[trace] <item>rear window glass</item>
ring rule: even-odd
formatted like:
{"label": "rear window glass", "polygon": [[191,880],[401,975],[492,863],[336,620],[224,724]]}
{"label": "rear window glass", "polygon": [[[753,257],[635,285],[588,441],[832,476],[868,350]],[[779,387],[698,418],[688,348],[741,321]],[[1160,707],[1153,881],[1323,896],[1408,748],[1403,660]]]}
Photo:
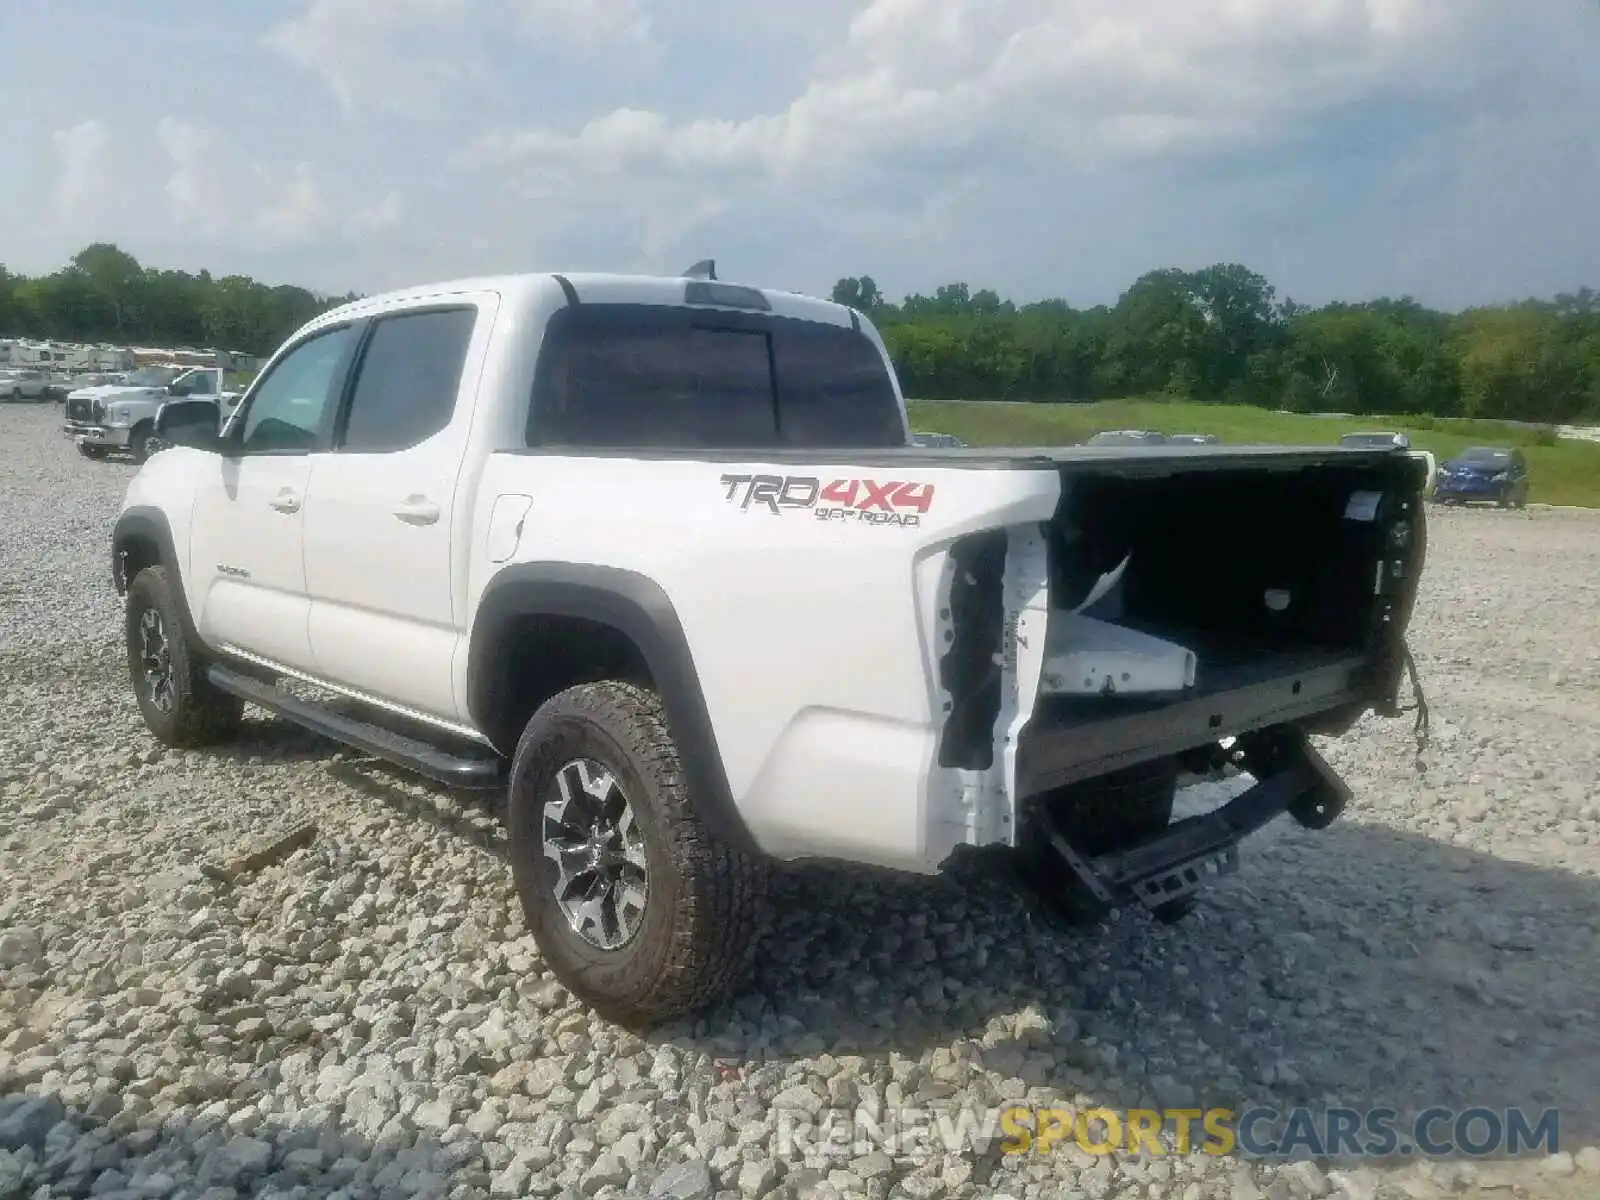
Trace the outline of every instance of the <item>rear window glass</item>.
{"label": "rear window glass", "polygon": [[890,376],[875,346],[865,335],[846,327],[778,317],[653,306],[589,305],[565,309],[552,318],[540,356],[527,433],[529,445],[556,446],[737,449],[796,445],[869,448],[904,445],[905,433]]}

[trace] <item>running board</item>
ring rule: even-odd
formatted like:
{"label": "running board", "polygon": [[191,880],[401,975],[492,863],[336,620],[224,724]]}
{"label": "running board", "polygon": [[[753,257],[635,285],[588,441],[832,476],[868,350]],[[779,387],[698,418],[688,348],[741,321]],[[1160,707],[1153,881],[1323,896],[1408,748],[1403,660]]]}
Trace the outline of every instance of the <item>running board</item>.
{"label": "running board", "polygon": [[1052,828],[1048,835],[1052,847],[1101,905],[1135,902],[1150,910],[1192,895],[1212,876],[1232,873],[1238,866],[1238,843],[1286,811],[1306,828],[1323,829],[1343,811],[1351,792],[1301,732],[1279,729],[1241,738],[1244,764],[1259,781],[1213,812],[1179,820],[1137,846],[1092,858],[1080,853]]}
{"label": "running board", "polygon": [[491,789],[503,786],[506,780],[505,762],[487,749],[478,754],[459,754],[399,733],[375,723],[333,711],[315,703],[302,700],[247,675],[216,663],[207,667],[207,678],[216,687],[318,734],[442,784],[465,789]]}

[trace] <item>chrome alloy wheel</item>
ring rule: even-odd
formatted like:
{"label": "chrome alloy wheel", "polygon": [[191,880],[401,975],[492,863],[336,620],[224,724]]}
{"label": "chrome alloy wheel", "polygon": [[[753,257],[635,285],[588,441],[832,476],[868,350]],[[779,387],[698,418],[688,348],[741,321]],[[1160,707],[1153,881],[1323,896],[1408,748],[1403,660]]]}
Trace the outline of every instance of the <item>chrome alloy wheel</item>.
{"label": "chrome alloy wheel", "polygon": [[175,706],[177,694],[170,643],[160,612],[152,607],[141,612],[139,623],[141,677],[151,704],[160,712],[170,713]]}
{"label": "chrome alloy wheel", "polygon": [[574,932],[600,950],[618,950],[632,938],[643,922],[650,884],[643,835],[631,806],[612,771],[592,759],[576,759],[558,769],[551,794],[542,807],[543,854],[556,865],[552,885],[557,902]]}

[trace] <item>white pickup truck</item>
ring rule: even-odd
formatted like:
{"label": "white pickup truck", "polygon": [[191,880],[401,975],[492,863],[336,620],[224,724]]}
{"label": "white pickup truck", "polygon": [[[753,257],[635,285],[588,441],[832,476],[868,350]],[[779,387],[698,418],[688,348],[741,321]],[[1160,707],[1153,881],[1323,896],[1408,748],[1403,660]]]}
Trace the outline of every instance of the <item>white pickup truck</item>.
{"label": "white pickup truck", "polygon": [[[831,302],[700,278],[538,274],[441,284],[365,299],[318,316],[280,348],[220,429],[213,405],[172,401],[157,422],[169,448],[134,476],[111,543],[132,684],[147,728],[168,746],[195,746],[234,734],[245,702],[455,787],[507,787],[512,869],[527,919],[554,973],[609,1018],[642,1025],[692,1012],[734,984],[749,956],[771,861],[823,857],[933,873],[961,846],[999,847],[1046,902],[1077,913],[1130,904],[1175,918],[1208,873],[1231,868],[1240,838],[1285,811],[1314,828],[1334,819],[1347,797],[1306,736],[1341,732],[1367,709],[1394,716],[1410,661],[1404,638],[1425,553],[1420,467],[1401,453],[1331,448],[1158,447],[990,450],[916,448],[884,343],[864,315]],[[1257,781],[1216,813],[1171,821],[1179,770],[1217,767],[1228,759]]]}
{"label": "white pickup truck", "polygon": [[157,443],[153,441],[155,418],[162,405],[173,398],[205,398],[227,416],[239,399],[239,393],[225,390],[224,371],[220,368],[186,368],[175,366],[145,366],[130,372],[122,383],[79,388],[66,394],[64,432],[87,458],[102,458],[115,449],[126,450],[138,462],[143,463]]}

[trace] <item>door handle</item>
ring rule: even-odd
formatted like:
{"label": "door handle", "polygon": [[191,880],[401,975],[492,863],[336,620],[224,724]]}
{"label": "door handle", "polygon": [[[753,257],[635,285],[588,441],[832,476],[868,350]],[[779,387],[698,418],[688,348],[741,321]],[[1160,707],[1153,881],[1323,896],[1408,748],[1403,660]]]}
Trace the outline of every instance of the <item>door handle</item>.
{"label": "door handle", "polygon": [[295,513],[302,507],[298,496],[291,490],[286,488],[281,491],[267,503],[275,510],[285,513]]}
{"label": "door handle", "polygon": [[437,521],[441,513],[440,507],[422,496],[412,495],[394,509],[394,515],[403,522],[414,525],[428,525]]}

